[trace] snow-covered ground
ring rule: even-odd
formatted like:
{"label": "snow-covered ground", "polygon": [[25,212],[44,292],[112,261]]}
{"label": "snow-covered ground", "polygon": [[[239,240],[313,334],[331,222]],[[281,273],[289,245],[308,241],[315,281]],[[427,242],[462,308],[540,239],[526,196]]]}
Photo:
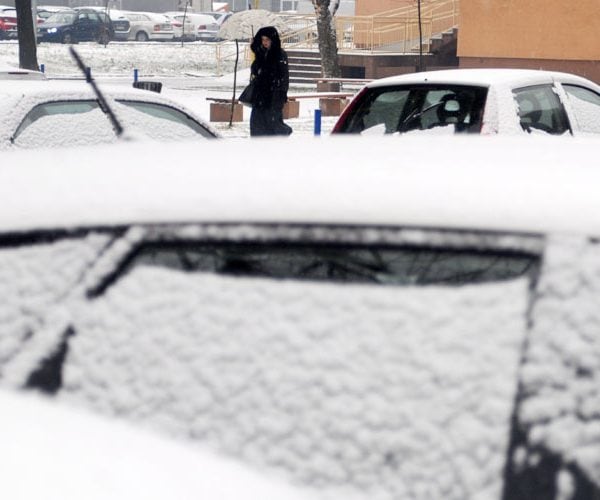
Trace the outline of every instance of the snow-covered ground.
{"label": "snow-covered ground", "polygon": [[[99,84],[106,82],[129,84],[133,82],[135,69],[140,80],[162,81],[163,85],[163,94],[182,103],[208,120],[210,103],[206,97],[229,98],[233,94],[236,47],[233,42],[221,44],[203,43],[169,43],[153,42],[145,43],[123,42],[112,42],[106,46],[93,43],[79,43],[75,47]],[[82,78],[80,73],[66,45],[45,43],[37,46],[38,61],[49,78]],[[314,112],[318,107],[318,99],[300,99],[300,117],[286,121],[294,130],[294,135],[312,135],[314,130]],[[244,121],[231,124],[218,122],[213,124],[225,137],[249,137],[250,108],[244,108]],[[0,42],[0,64],[18,66],[18,44],[13,41]],[[243,43],[240,47],[236,86],[238,96],[250,77]],[[322,133],[326,134],[333,126],[338,117],[322,117]],[[290,93],[303,93],[312,89],[291,87]]]}

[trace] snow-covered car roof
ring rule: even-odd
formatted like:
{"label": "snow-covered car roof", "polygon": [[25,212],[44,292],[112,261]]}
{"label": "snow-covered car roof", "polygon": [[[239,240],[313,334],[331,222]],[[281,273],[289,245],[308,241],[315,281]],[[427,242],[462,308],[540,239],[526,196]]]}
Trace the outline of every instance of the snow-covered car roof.
{"label": "snow-covered car roof", "polygon": [[175,149],[152,143],[127,143],[89,148],[25,151],[12,151],[4,155],[0,171],[0,232],[141,223],[198,222],[314,223],[360,225],[399,225],[529,232],[576,232],[600,236],[600,198],[597,193],[600,171],[595,163],[599,142],[593,139],[493,137],[440,138],[433,149],[427,137],[404,138],[400,149],[397,137],[371,137],[358,141],[350,137],[308,139],[231,140],[225,148],[220,140],[202,142],[202,162],[190,163],[189,158],[198,158],[198,143],[179,143]]}
{"label": "snow-covered car roof", "polygon": [[2,488],[9,497],[23,499],[44,498],[50,500],[100,499],[127,500],[138,498],[163,500],[167,498],[188,499],[211,498],[225,500],[276,498],[282,500],[294,500],[314,498],[308,491],[288,485],[273,475],[262,474],[242,464],[197,447],[193,448],[105,417],[100,417],[76,408],[61,406],[40,397],[1,391],[0,399],[3,415],[0,431],[4,448],[0,458],[0,465],[5,473]]}
{"label": "snow-covered car roof", "polygon": [[453,69],[415,73],[388,77],[376,80],[367,84],[368,87],[377,87],[391,85],[395,85],[427,83],[432,84],[438,83],[489,86],[496,84],[509,85],[513,87],[545,83],[550,83],[554,81],[567,82],[575,84],[582,84],[595,86],[600,91],[600,87],[584,78],[568,73],[539,70],[492,68],[490,69]]}
{"label": "snow-covered car roof", "polygon": [[[0,149],[4,149],[10,146],[10,139],[19,125],[25,114],[29,112],[34,106],[40,103],[64,100],[96,100],[96,96],[91,86],[82,80],[47,80],[41,81],[25,80],[13,81],[7,80],[0,87]],[[177,103],[158,93],[122,85],[108,85],[100,84],[99,87],[105,96],[115,99],[129,100],[168,105],[183,112],[198,122],[213,135],[218,137],[219,133],[206,121],[181,104]]]}

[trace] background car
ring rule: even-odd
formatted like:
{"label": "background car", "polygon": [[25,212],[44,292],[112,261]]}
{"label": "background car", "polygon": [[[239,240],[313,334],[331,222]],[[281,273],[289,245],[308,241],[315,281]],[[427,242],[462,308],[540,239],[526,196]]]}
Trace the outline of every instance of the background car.
{"label": "background car", "polygon": [[114,29],[110,18],[103,12],[87,8],[83,8],[71,11],[64,11],[56,12],[45,20],[42,24],[38,25],[37,36],[39,42],[76,43],[82,41],[95,41],[102,44],[106,44],[114,37]]}
{"label": "background car", "polygon": [[[43,82],[27,81],[4,81],[0,90],[0,113],[5,117],[0,128],[0,149],[72,146],[116,142],[117,136],[106,110],[102,109],[90,85],[80,81],[68,81],[48,80]],[[102,86],[102,91],[128,136],[151,138],[156,140],[171,141],[186,139],[213,138],[219,136],[210,125],[183,106],[174,102],[155,92],[120,86]]]}
{"label": "background car", "polygon": [[0,40],[7,39],[17,39],[17,21],[16,10],[12,7],[4,6],[0,6]]}
{"label": "background car", "polygon": [[410,74],[381,79],[367,84],[351,101],[334,126],[333,133],[452,133],[513,134],[517,133],[563,135],[600,134],[600,86],[579,76],[564,73],[530,70],[500,69],[458,69]]}
{"label": "background car", "polygon": [[128,39],[141,42],[150,41],[166,41],[173,40],[175,34],[173,26],[170,20],[166,15],[148,12],[125,12],[124,14],[130,22],[131,26]]}
{"label": "background car", "polygon": [[[211,26],[215,22],[212,16],[188,12],[184,14],[182,11],[166,12],[164,14],[171,19],[174,27],[183,29],[180,33],[176,28],[175,35],[176,38],[192,41],[196,40],[198,36],[198,31],[201,25],[206,29],[206,26]],[[183,25],[184,19],[185,17],[185,28]]]}
{"label": "background car", "polygon": [[207,14],[212,16],[216,21],[218,25],[216,34],[214,33],[212,38],[208,37],[207,38],[208,41],[217,41],[221,40],[217,35],[218,31],[223,24],[225,22],[234,14],[231,12],[220,12],[204,12],[201,14]]}
{"label": "background car", "polygon": [[[218,20],[217,16],[216,16],[211,13],[202,13],[200,14],[207,17],[198,24],[197,33],[197,39],[203,41],[218,41],[218,32],[221,25]],[[225,16],[218,16],[223,18]]]}
{"label": "background car", "polygon": [[0,377],[4,386],[40,391],[62,403],[74,404],[211,448],[297,483],[319,487],[326,498],[395,500],[553,498],[558,484],[578,498],[596,498],[600,492],[597,403],[600,399],[600,205],[596,139],[441,137],[433,148],[428,137],[405,137],[400,155],[396,138],[350,138],[264,139],[224,148],[218,141],[177,145],[131,143],[74,150],[8,152],[0,166],[0,289],[5,300],[0,317]]}

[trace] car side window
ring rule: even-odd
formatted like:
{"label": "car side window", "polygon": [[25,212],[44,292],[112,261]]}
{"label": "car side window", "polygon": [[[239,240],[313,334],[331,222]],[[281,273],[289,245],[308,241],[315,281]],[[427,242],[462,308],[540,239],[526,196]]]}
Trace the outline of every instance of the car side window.
{"label": "car side window", "polygon": [[522,129],[528,133],[537,133],[542,132],[554,135],[561,135],[571,131],[570,126],[566,112],[561,102],[552,85],[538,85],[536,86],[526,87],[513,90],[514,97],[517,104],[518,116]]}
{"label": "car side window", "polygon": [[[118,100],[118,102],[151,118],[155,121],[159,121],[162,127],[165,121],[177,124],[191,132],[196,133],[189,136],[197,134],[207,138],[214,138],[213,133],[208,130],[201,124],[186,114],[172,107],[161,104],[146,102],[122,100]],[[153,131],[149,128],[143,130],[151,135]],[[162,128],[163,136],[165,131]]]}
{"label": "car side window", "polygon": [[592,90],[576,85],[564,84],[562,85],[569,100],[576,121],[580,130],[585,133],[600,133],[600,95]]}

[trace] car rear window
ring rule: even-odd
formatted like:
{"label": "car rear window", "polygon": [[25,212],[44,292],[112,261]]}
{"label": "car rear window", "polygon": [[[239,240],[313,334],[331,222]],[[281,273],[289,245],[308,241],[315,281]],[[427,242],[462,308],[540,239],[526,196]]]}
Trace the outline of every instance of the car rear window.
{"label": "car rear window", "polygon": [[479,133],[488,89],[483,87],[456,85],[408,85],[371,88],[367,89],[348,114],[346,122],[340,127],[339,132],[360,133],[375,129],[387,134],[408,132],[416,130],[427,130],[437,127],[449,127],[452,132]]}

